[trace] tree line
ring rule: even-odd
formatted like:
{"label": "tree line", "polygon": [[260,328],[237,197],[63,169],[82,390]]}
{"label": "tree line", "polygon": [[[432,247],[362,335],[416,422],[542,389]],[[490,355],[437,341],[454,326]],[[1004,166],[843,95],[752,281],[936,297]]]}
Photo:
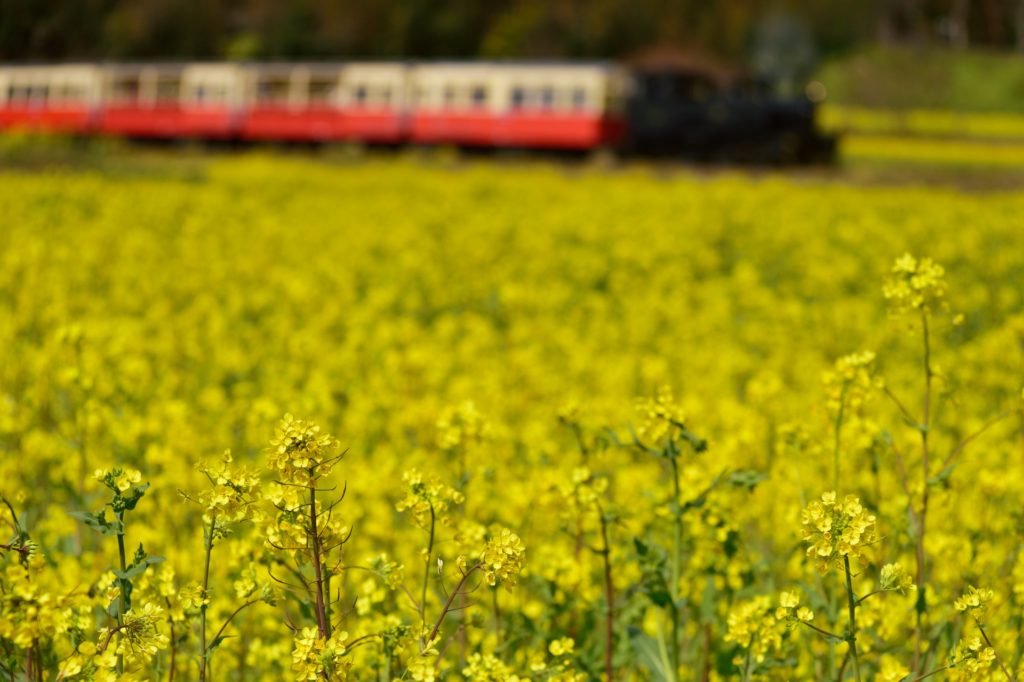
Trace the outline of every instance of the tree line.
{"label": "tree line", "polygon": [[673,46],[700,50],[738,61],[748,57],[763,25],[774,16],[785,15],[800,25],[813,40],[817,50],[827,54],[841,52],[866,41],[1024,49],[1024,0],[705,0],[287,0],[0,0],[0,60],[112,59],[282,59],[355,57],[378,58],[623,58],[651,46]]}

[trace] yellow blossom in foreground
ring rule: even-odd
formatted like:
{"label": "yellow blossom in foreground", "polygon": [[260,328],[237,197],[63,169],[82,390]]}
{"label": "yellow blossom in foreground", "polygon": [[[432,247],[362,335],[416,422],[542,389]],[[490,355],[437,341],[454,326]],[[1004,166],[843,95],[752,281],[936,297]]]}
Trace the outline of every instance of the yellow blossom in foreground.
{"label": "yellow blossom in foreground", "polygon": [[728,612],[726,642],[732,642],[749,651],[754,660],[759,663],[763,662],[767,656],[781,646],[783,629],[772,611],[770,598],[762,595],[737,605]]}
{"label": "yellow blossom in foreground", "polygon": [[320,637],[315,627],[307,627],[296,633],[293,639],[292,668],[296,675],[294,679],[298,682],[326,679],[332,682],[343,682],[348,679],[348,672],[351,666],[351,660],[339,660],[346,652],[345,644],[348,638],[348,632],[336,631],[328,638]]}
{"label": "yellow blossom in foreground", "polygon": [[975,636],[968,639],[959,641],[949,659],[949,665],[966,673],[975,674],[988,670],[995,660],[995,652],[992,648],[985,645],[980,637]]}
{"label": "yellow blossom in foreground", "polygon": [[911,575],[898,563],[891,563],[883,566],[880,572],[879,585],[881,590],[894,591],[902,594],[916,589]]}
{"label": "yellow blossom in foreground", "polygon": [[861,557],[864,549],[875,541],[874,530],[876,517],[867,511],[856,496],[848,495],[841,501],[837,501],[835,492],[823,493],[820,500],[812,502],[802,511],[803,539],[808,544],[807,555],[818,560],[820,569],[826,572],[832,562],[848,559],[852,562]]}
{"label": "yellow blossom in foreground", "polygon": [[800,606],[800,598],[798,594],[794,592],[782,592],[779,597],[779,605],[775,612],[776,618],[781,621],[787,621],[789,625],[794,625],[800,622],[809,622],[813,620],[814,616],[813,611],[805,606]]}
{"label": "yellow blossom in foreground", "polygon": [[958,611],[971,615],[983,623],[985,614],[990,604],[994,598],[994,594],[993,590],[984,588],[979,589],[973,586],[968,586],[968,591],[954,601],[954,608]]}
{"label": "yellow blossom in foreground", "polygon": [[548,649],[552,656],[559,656],[570,655],[573,653],[574,645],[574,639],[567,637],[554,640],[549,644]]}
{"label": "yellow blossom in foreground", "polygon": [[481,555],[481,566],[488,584],[494,586],[500,583],[510,590],[515,585],[519,575],[523,571],[525,556],[525,548],[519,536],[509,529],[503,527],[496,536],[487,541]]}
{"label": "yellow blossom in foreground", "polygon": [[288,484],[307,485],[318,478],[327,475],[341,457],[335,453],[338,443],[330,434],[321,433],[319,425],[294,418],[291,414],[286,414],[279,424],[274,438],[267,451],[268,466],[277,472],[283,482]]}

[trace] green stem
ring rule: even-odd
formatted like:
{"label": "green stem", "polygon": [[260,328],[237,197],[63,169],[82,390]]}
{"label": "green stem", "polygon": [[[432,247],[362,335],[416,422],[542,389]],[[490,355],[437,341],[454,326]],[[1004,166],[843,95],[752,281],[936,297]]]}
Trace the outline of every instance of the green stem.
{"label": "green stem", "polygon": [[612,682],[614,677],[613,662],[614,634],[614,586],[612,577],[611,558],[611,549],[607,529],[607,522],[602,508],[598,505],[601,534],[603,546],[601,551],[604,573],[606,608],[605,636],[606,640],[605,653],[605,660],[606,682]]}
{"label": "green stem", "polygon": [[1014,682],[1015,678],[1010,673],[1007,669],[1004,663],[996,651],[985,630],[981,622],[975,617],[975,621],[980,631],[985,642],[993,652],[996,660],[1005,676],[1010,682]]}
{"label": "green stem", "polygon": [[916,545],[915,549],[916,569],[915,581],[918,587],[918,598],[916,606],[914,663],[914,672],[920,672],[924,626],[924,615],[927,611],[927,572],[925,548],[925,537],[929,496],[929,435],[931,427],[932,379],[930,337],[927,312],[922,309],[921,314],[923,337],[923,366],[925,377],[925,383],[923,399],[923,418],[919,429],[922,451],[922,497],[921,510],[918,516]]}
{"label": "green stem", "polygon": [[206,602],[208,593],[211,559],[216,527],[216,517],[212,516],[206,536],[204,550],[205,554],[201,601],[199,612],[200,622],[200,645],[199,678],[200,682],[206,682],[208,661],[207,642],[207,606]]}
{"label": "green stem", "polygon": [[743,671],[742,682],[749,682],[750,678],[752,655],[752,650],[754,642],[753,639],[747,648],[745,661]]}
{"label": "green stem", "polygon": [[244,603],[234,610],[223,623],[215,635],[213,641],[216,642],[222,635],[225,630],[239,613],[245,609],[259,602],[259,599],[254,599]]}
{"label": "green stem", "polygon": [[805,626],[827,638],[836,641],[841,641],[845,639],[843,637],[827,630],[818,627],[807,621],[799,621]]}
{"label": "green stem", "polygon": [[456,597],[461,591],[469,577],[472,573],[480,568],[481,564],[477,563],[467,571],[463,575],[456,587],[452,592],[443,607],[439,617],[432,629],[428,637],[427,643],[433,642],[440,628]]}
{"label": "green stem", "polygon": [[[430,512],[430,527],[423,581],[421,593],[420,612],[421,621],[425,626],[426,618],[426,600],[431,564],[432,551],[435,537],[435,527],[436,517],[433,505],[431,502],[429,506]],[[423,635],[421,635],[421,648],[426,645]]]}
{"label": "green stem", "polygon": [[[119,555],[119,566],[122,574],[126,572],[127,568],[125,542],[124,510],[117,513],[119,525],[119,531],[117,536]],[[127,594],[128,582],[126,578],[119,578],[119,606],[117,622],[119,627],[123,626],[125,614],[128,608]],[[123,654],[118,654],[117,659],[117,670],[119,675],[123,674],[124,670],[124,663]],[[121,638],[120,633],[117,637]]]}
{"label": "green stem", "polygon": [[861,597],[856,600],[856,605],[858,606],[869,598],[875,595],[885,592],[886,590],[879,589],[871,592]]}
{"label": "green stem", "polygon": [[920,681],[938,674],[950,668],[951,666],[947,665],[939,668],[930,672],[914,678],[911,682],[916,682]]}
{"label": "green stem", "polygon": [[680,659],[679,623],[680,617],[678,603],[679,597],[678,593],[680,573],[682,533],[681,498],[678,462],[673,456],[670,460],[673,474],[674,496],[675,508],[673,513],[674,521],[673,553],[672,557],[670,594],[671,598],[672,640],[671,652],[673,669],[672,674],[673,680],[678,674]]}
{"label": "green stem", "polygon": [[173,617],[171,615],[171,603],[169,598],[165,597],[165,603],[167,607],[167,611],[168,615],[167,620],[170,633],[170,657],[168,669],[168,682],[174,682],[178,641],[176,636]]}
{"label": "green stem", "polygon": [[318,631],[320,638],[327,639],[331,636],[330,625],[327,620],[324,596],[324,584],[318,525],[318,512],[316,506],[315,489],[315,481],[310,483],[309,489],[310,493],[310,525],[309,534],[312,553],[312,561],[314,569],[316,589],[315,594]]}
{"label": "green stem", "polygon": [[856,622],[856,604],[853,591],[850,564],[848,556],[844,556],[844,565],[848,600],[849,628],[848,641],[850,649],[851,658],[857,682],[861,682],[861,677],[859,663],[859,659],[856,644],[857,627]]}

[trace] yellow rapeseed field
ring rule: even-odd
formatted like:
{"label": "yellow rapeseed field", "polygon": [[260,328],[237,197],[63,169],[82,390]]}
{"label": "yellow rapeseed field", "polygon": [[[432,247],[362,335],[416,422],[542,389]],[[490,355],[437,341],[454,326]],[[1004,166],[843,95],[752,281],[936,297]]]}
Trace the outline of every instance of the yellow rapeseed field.
{"label": "yellow rapeseed field", "polygon": [[397,159],[337,165],[247,155],[210,161],[199,173],[129,176],[93,171],[3,172],[0,196],[0,680],[373,680],[575,681],[1012,679],[1024,673],[1024,417],[1024,194],[958,194],[949,190],[857,187],[806,178],[679,175],[499,164],[441,167]]}

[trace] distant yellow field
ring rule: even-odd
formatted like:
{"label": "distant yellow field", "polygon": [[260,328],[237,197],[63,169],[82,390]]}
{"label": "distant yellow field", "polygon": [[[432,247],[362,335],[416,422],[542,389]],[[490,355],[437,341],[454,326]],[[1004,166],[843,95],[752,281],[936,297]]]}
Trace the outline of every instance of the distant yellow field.
{"label": "distant yellow field", "polygon": [[[964,195],[945,190],[850,187],[812,178],[657,176],[641,169],[600,173],[542,165],[448,165],[379,160],[337,165],[257,155],[211,160],[189,176],[130,177],[78,171],[4,172],[0,181],[0,678],[16,680],[849,680],[992,679],[1023,673],[1024,554],[1021,547],[1024,353],[1024,193]],[[943,152],[883,138],[854,137],[844,153],[944,160]],[[986,163],[1024,163],[1024,155],[984,145]]]}
{"label": "distant yellow field", "polygon": [[1007,140],[1024,139],[1024,115],[1008,113],[979,113],[920,109],[904,110],[887,110],[839,106],[824,104],[818,112],[818,119],[821,125],[829,130],[881,135],[914,135],[947,137],[1002,139]]}
{"label": "distant yellow field", "polygon": [[870,135],[852,134],[841,138],[841,158],[849,160],[889,161],[922,165],[1009,168],[1024,168],[1024,141],[1016,143],[1003,143],[974,140],[955,140],[885,135]]}

